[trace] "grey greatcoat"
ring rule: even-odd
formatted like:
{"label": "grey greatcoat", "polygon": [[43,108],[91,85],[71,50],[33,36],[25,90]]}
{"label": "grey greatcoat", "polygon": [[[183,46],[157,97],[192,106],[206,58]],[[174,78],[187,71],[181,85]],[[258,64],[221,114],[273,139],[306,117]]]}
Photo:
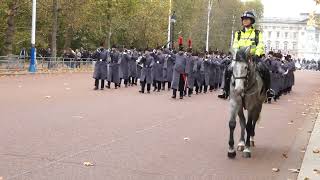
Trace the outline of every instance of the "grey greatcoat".
{"label": "grey greatcoat", "polygon": [[209,84],[210,86],[214,86],[218,81],[217,76],[218,70],[217,72],[218,67],[217,69],[216,57],[215,59],[214,57],[210,59],[210,71]]}
{"label": "grey greatcoat", "polygon": [[185,75],[186,69],[186,56],[181,52],[177,54],[175,60],[175,64],[173,70],[172,89],[178,90],[179,89],[180,75]]}
{"label": "grey greatcoat", "polygon": [[199,57],[195,56],[188,55],[186,58],[186,66],[187,82],[187,87],[191,89],[194,87],[196,75],[197,69],[197,58]]}
{"label": "grey greatcoat", "polygon": [[129,79],[129,62],[131,58],[132,57],[128,54],[126,53],[122,53],[124,54],[121,54],[120,63],[120,78],[125,79],[125,80]]}
{"label": "grey greatcoat", "polygon": [[111,60],[109,64],[109,70],[108,77],[108,81],[112,82],[116,84],[119,84],[120,82],[120,60],[121,62],[119,55],[120,57],[119,52],[115,51],[112,51],[110,54]]}
{"label": "grey greatcoat", "polygon": [[152,77],[153,81],[160,81],[160,82],[164,81],[163,74],[163,70],[165,58],[164,54],[160,53],[154,56],[154,61],[152,69]]}
{"label": "grey greatcoat", "polygon": [[195,73],[195,81],[196,81],[198,86],[202,86],[202,84],[204,80],[204,76],[201,75],[202,64],[202,60],[201,58],[197,58],[197,61],[195,62],[196,66],[196,70],[197,69]]}
{"label": "grey greatcoat", "polygon": [[100,79],[104,80],[107,79],[108,71],[108,66],[107,61],[109,54],[107,50],[103,48],[99,48],[95,53],[93,56],[93,57],[96,61],[94,69],[93,78],[96,79]]}
{"label": "grey greatcoat", "polygon": [[227,58],[223,58],[225,59],[220,59],[220,61],[219,65],[222,72],[221,71],[222,75],[221,82],[221,87],[226,87],[230,85],[225,86],[225,83],[228,82],[228,79],[226,82],[226,78],[225,77],[229,78],[226,73],[230,72],[231,71],[232,73],[232,70],[230,66],[231,62],[231,59]]}
{"label": "grey greatcoat", "polygon": [[138,52],[136,51],[134,51],[129,61],[129,77],[134,77],[134,78],[138,77],[137,74],[137,68]]}
{"label": "grey greatcoat", "polygon": [[165,58],[163,72],[164,81],[168,82],[172,82],[173,74],[173,69],[175,62],[175,55],[173,54],[167,54]]}
{"label": "grey greatcoat", "polygon": [[154,63],[154,59],[151,55],[147,55],[147,56],[142,58],[140,63],[141,63],[142,66],[141,73],[140,81],[142,82],[146,82],[147,84],[151,84],[152,82],[152,73],[151,75],[152,71],[151,70]]}
{"label": "grey greatcoat", "polygon": [[270,61],[271,77],[271,85],[270,83],[271,89],[273,89],[274,90],[276,95],[282,90],[283,86],[283,75],[285,72],[283,68],[282,70],[281,63],[281,62],[275,59],[274,59]]}
{"label": "grey greatcoat", "polygon": [[211,67],[210,62],[209,60],[206,60],[202,61],[202,70],[201,72],[203,77],[204,75],[204,81],[205,85],[209,85],[210,73],[210,65]]}

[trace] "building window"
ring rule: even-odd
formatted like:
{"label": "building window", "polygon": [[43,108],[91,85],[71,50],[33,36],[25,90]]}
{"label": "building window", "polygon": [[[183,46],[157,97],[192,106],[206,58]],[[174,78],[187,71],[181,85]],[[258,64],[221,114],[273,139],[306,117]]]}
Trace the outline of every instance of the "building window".
{"label": "building window", "polygon": [[267,41],[267,49],[271,49],[271,41],[269,41],[271,40]]}
{"label": "building window", "polygon": [[280,42],[278,41],[276,41],[276,49],[279,49],[279,46]]}
{"label": "building window", "polygon": [[280,32],[277,32],[277,38],[281,37],[280,36]]}
{"label": "building window", "polygon": [[286,51],[288,48],[288,42],[286,40],[284,43],[284,50]]}
{"label": "building window", "polygon": [[270,30],[268,33],[268,37],[271,38],[272,32]]}
{"label": "building window", "polygon": [[288,38],[288,32],[285,32],[285,38]]}
{"label": "building window", "polygon": [[301,32],[301,35],[304,36],[304,32]]}
{"label": "building window", "polygon": [[292,46],[293,44],[293,50],[297,50],[297,42],[293,42]]}
{"label": "building window", "polygon": [[293,37],[294,35],[294,39],[296,39],[298,34],[297,32],[294,32]]}
{"label": "building window", "polygon": [[316,33],[315,38],[316,42],[319,42],[319,35],[320,34]]}

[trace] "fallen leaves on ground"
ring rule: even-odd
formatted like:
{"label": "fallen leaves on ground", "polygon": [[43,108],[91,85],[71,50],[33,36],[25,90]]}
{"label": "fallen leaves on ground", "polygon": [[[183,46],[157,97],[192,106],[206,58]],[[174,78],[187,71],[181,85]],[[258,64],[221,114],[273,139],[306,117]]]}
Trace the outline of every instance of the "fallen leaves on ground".
{"label": "fallen leaves on ground", "polygon": [[285,153],[284,154],[283,152],[282,157],[286,159],[288,158],[288,155]]}
{"label": "fallen leaves on ground", "polygon": [[279,172],[281,170],[278,168],[272,168],[272,171],[275,172]]}
{"label": "fallen leaves on ground", "polygon": [[318,175],[320,175],[320,170],[316,169],[313,169],[313,172]]}
{"label": "fallen leaves on ground", "polygon": [[83,165],[86,166],[94,166],[94,164],[90,162],[84,162]]}
{"label": "fallen leaves on ground", "polygon": [[320,150],[319,149],[315,149],[314,148],[313,153],[317,154],[320,153]]}
{"label": "fallen leaves on ground", "polygon": [[83,116],[71,116],[74,118],[83,119]]}
{"label": "fallen leaves on ground", "polygon": [[288,169],[290,172],[295,173],[299,173],[300,171],[300,169]]}

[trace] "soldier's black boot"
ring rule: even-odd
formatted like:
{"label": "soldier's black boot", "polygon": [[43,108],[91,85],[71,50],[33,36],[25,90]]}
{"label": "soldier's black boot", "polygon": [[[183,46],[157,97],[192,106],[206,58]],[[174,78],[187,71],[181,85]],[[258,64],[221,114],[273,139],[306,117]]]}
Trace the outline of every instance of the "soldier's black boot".
{"label": "soldier's black boot", "polygon": [[162,82],[162,89],[164,92],[165,88],[165,82]]}
{"label": "soldier's black boot", "polygon": [[101,90],[104,90],[105,80],[102,79],[101,82]]}
{"label": "soldier's black boot", "polygon": [[217,96],[219,97],[217,98],[226,99],[228,98],[228,95],[224,90],[223,93]]}
{"label": "soldier's black boot", "polygon": [[144,93],[145,89],[146,82],[145,84],[145,82],[141,82],[141,90],[138,92],[143,93]]}
{"label": "soldier's black boot", "polygon": [[204,85],[204,93],[207,93],[208,86],[206,85]]}
{"label": "soldier's black boot", "polygon": [[180,95],[180,99],[183,99],[184,95],[184,91],[179,91]]}
{"label": "soldier's black boot", "polygon": [[188,97],[191,97],[192,93],[193,89],[192,91],[192,88],[189,88],[188,91]]}
{"label": "soldier's black boot", "polygon": [[110,89],[111,87],[111,83],[112,82],[108,81],[106,88]]}
{"label": "soldier's black boot", "polygon": [[95,79],[95,86],[94,90],[98,90],[99,88],[98,89],[99,85],[99,79]]}
{"label": "soldier's black boot", "polygon": [[173,93],[172,98],[175,99],[176,97],[177,90],[175,89],[173,89]]}
{"label": "soldier's black boot", "polygon": [[151,86],[151,84],[147,84],[147,93],[150,94]]}
{"label": "soldier's black boot", "polygon": [[157,92],[160,92],[162,83],[159,81],[157,83]]}
{"label": "soldier's black boot", "polygon": [[168,85],[168,91],[170,91],[171,87],[171,82],[169,80]]}

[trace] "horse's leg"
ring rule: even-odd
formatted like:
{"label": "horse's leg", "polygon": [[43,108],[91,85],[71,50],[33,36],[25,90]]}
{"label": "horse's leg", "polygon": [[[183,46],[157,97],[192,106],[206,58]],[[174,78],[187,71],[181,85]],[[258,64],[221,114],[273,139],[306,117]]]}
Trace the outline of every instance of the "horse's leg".
{"label": "horse's leg", "polygon": [[251,111],[248,110],[248,120],[246,126],[247,137],[246,140],[245,144],[245,148],[243,152],[243,157],[246,158],[250,158],[251,156],[250,144],[250,140],[253,130],[252,132],[253,126],[252,121],[253,123],[252,115],[253,115]]}
{"label": "horse's leg", "polygon": [[245,146],[245,135],[246,121],[243,111],[244,110],[239,110],[238,115],[240,120],[241,132],[240,140],[238,145],[237,148],[238,151],[243,151]]}
{"label": "horse's leg", "polygon": [[255,135],[255,130],[256,124],[259,119],[260,113],[261,113],[262,105],[261,105],[256,109],[254,111],[252,117],[253,121],[251,122],[253,123],[252,126],[252,133],[250,139],[250,143],[253,148],[255,145],[254,137]]}
{"label": "horse's leg", "polygon": [[230,134],[229,137],[229,144],[228,157],[230,158],[234,158],[236,156],[236,152],[234,148],[234,132],[236,125],[236,116],[239,108],[237,106],[236,102],[233,100],[230,101],[231,105],[231,109],[229,123]]}

